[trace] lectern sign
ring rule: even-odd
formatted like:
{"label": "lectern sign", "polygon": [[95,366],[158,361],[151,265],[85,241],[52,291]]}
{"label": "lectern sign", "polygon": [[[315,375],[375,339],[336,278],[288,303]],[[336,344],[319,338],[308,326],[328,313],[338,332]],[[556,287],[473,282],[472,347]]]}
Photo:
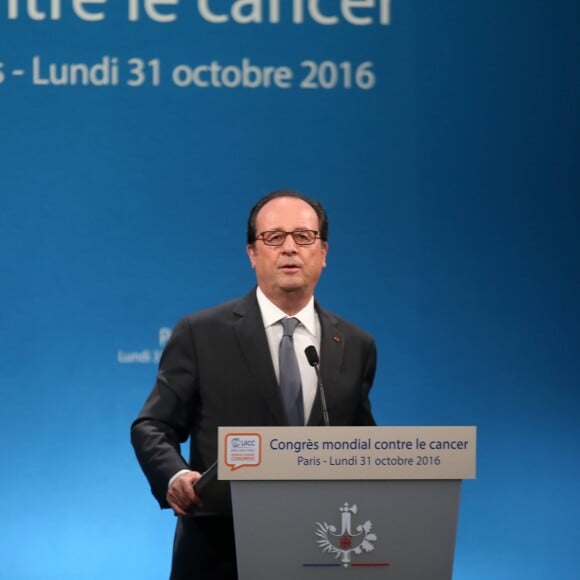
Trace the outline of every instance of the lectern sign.
{"label": "lectern sign", "polygon": [[451,580],[461,484],[461,480],[475,478],[476,427],[220,427],[218,435],[218,478],[230,481],[235,530],[239,580],[270,578],[278,580],[323,580],[388,578],[392,580]]}
{"label": "lectern sign", "polygon": [[475,473],[476,427],[316,427],[308,428],[284,427],[250,428],[220,427],[219,432],[219,478],[233,480],[311,480],[434,479],[474,479]]}

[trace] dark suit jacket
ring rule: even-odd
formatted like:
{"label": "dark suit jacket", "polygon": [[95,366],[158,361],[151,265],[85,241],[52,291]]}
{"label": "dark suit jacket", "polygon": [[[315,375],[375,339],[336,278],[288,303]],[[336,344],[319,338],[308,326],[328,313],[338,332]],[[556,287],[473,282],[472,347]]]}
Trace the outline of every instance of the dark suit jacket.
{"label": "dark suit jacket", "polygon": [[[139,416],[132,426],[131,437],[139,462],[161,507],[168,507],[165,498],[169,479],[181,469],[191,468],[201,472],[217,458],[217,426],[285,426],[287,421],[254,289],[243,298],[187,316],[178,322],[161,358],[156,383]],[[376,353],[374,340],[362,330],[316,305],[321,325],[320,371],[326,394],[330,423],[335,426],[374,425],[368,396],[375,373]],[[308,422],[310,426],[323,425],[320,401],[317,395]],[[190,438],[190,457],[187,463],[180,453],[180,444]]]}

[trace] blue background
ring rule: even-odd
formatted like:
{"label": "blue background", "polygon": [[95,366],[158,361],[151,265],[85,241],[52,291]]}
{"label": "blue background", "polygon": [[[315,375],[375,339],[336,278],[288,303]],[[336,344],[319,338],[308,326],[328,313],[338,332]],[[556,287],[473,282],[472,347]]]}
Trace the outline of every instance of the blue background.
{"label": "blue background", "polygon": [[[355,26],[207,24],[184,3],[175,23],[128,22],[123,7],[104,6],[108,19],[92,24],[74,19],[64,7],[62,21],[7,20],[4,1],[0,15],[0,63],[29,70],[33,54],[48,62],[95,62],[104,55],[162,59],[164,76],[160,87],[33,87],[29,78],[8,78],[0,86],[0,261],[3,273],[0,289],[0,436],[2,440],[0,491],[0,579],[159,579],[167,576],[174,522],[171,512],[160,512],[129,448],[128,429],[154,382],[155,364],[120,364],[118,353],[160,349],[159,328],[172,326],[182,314],[244,294],[255,282],[244,249],[246,215],[258,196],[285,186],[321,199],[330,213],[330,254],[316,294],[321,303],[370,331],[376,337],[380,359],[372,400],[379,425],[478,425],[478,479],[464,483],[454,579],[577,579],[579,445],[580,313],[578,162],[578,3],[510,0],[424,2],[393,0],[391,26]],[[373,62],[378,84],[371,90],[198,89],[173,87],[167,71],[177,63],[239,63],[243,55],[258,63],[298,67],[302,59]]]}

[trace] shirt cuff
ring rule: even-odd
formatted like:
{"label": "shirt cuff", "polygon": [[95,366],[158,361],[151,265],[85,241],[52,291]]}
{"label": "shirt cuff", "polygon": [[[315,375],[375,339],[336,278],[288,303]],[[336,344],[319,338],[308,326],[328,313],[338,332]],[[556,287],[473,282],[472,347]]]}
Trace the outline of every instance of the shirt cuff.
{"label": "shirt cuff", "polygon": [[172,476],[169,482],[167,488],[169,490],[178,477],[179,478],[182,474],[187,473],[191,473],[192,471],[193,470],[186,469],[182,469]]}

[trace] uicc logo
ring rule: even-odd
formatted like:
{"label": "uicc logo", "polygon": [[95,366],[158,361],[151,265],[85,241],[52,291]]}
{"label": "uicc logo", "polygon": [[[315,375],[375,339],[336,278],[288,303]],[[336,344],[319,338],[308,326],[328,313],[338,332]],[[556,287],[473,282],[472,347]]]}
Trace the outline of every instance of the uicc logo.
{"label": "uicc logo", "polygon": [[225,444],[226,452],[225,463],[233,471],[245,467],[258,467],[261,463],[261,436],[257,433],[228,433],[225,438]]}

